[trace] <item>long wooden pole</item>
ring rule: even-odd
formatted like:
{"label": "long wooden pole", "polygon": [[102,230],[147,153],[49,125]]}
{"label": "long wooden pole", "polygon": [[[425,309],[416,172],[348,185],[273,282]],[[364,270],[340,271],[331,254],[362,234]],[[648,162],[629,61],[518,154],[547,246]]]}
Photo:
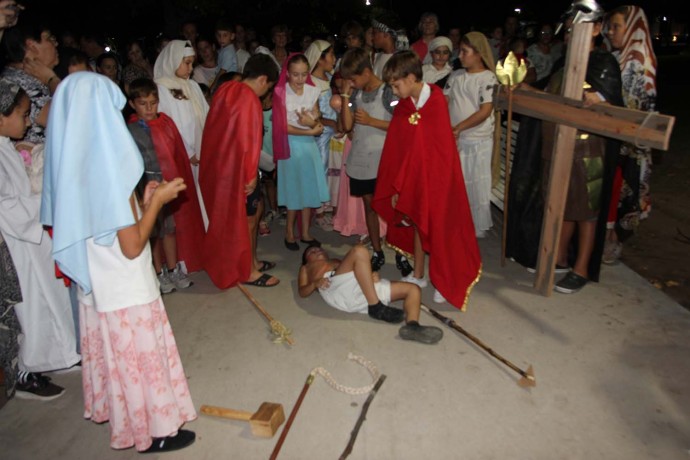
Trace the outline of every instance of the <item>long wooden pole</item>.
{"label": "long wooden pole", "polygon": [[365,419],[370,405],[387,376],[382,374],[371,391],[365,402],[355,425],[351,433],[350,439],[345,449],[338,459],[343,460],[348,457],[352,450],[360,429]]}
{"label": "long wooden pole", "polygon": [[305,396],[316,376],[310,373],[307,378],[298,398],[283,429],[279,438],[270,457],[270,460],[275,460],[277,457],[293,422]]}
{"label": "long wooden pole", "polygon": [[459,332],[468,338],[482,349],[517,373],[521,375],[522,378],[518,381],[518,384],[523,387],[531,387],[536,386],[536,381],[531,364],[526,371],[524,371],[489,347],[476,337],[457,324],[454,320],[443,315],[431,308],[421,303],[421,309],[432,315],[445,324]]}
{"label": "long wooden pole", "polygon": [[[572,167],[577,128],[560,124],[556,128],[555,140],[552,149],[552,154],[539,250],[534,287],[545,296],[550,296],[553,290],[554,280],[554,271],[558,255],[558,247],[562,229],[565,206]],[[573,99],[582,99],[583,87],[585,80],[588,59],[592,44],[593,23],[580,23],[573,25],[573,31],[568,46],[563,86],[562,91],[562,96]]]}
{"label": "long wooden pole", "polygon": [[504,192],[502,240],[501,255],[501,266],[505,266],[506,260],[506,247],[508,220],[509,193],[510,179],[510,171],[512,151],[511,145],[512,135],[512,112],[513,90],[512,86],[508,85],[507,87],[508,93],[508,101],[506,139],[504,175]]}
{"label": "long wooden pole", "polygon": [[290,336],[290,331],[281,323],[273,318],[261,305],[255,297],[241,284],[237,284],[238,287],[241,291],[263,315],[269,322],[273,333],[278,337],[278,340],[287,342],[290,346],[294,344],[294,340]]}

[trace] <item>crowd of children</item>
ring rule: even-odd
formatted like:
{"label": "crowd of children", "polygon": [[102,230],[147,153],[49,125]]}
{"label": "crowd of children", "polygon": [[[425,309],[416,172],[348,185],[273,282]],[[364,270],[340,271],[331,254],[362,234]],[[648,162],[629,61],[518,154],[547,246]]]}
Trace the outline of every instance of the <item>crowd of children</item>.
{"label": "crowd of children", "polygon": [[[197,417],[161,295],[192,286],[189,274],[203,270],[220,290],[241,284],[270,289],[281,281],[269,273],[277,263],[257,258],[259,236],[271,234],[271,223],[285,216],[284,248],[304,252],[297,285],[301,297],[316,291],[333,307],[390,322],[405,322],[400,337],[433,344],[443,337],[439,329],[419,325],[420,290],[430,283],[435,287],[434,301],[464,309],[482,270],[478,242],[492,227],[490,200],[495,127],[493,93],[496,84],[494,51],[515,45],[518,53],[530,52],[507,28],[510,45],[497,35],[495,44],[479,31],[438,37],[439,19],[433,12],[421,15],[418,40],[412,46],[396,15],[379,15],[367,29],[353,20],[343,26],[344,53],[333,41],[309,38],[300,50],[290,50],[288,26],[278,25],[271,30],[272,50],[253,42],[244,27],[221,18],[213,31],[217,44],[198,33],[195,22],[182,25],[183,38],[162,42],[153,66],[141,56],[141,45],[133,43],[125,82],[116,53],[79,56],[82,67],[66,67],[61,77],[56,74],[55,38],[47,28],[19,29],[4,11],[14,0],[0,0],[0,17],[8,59],[0,81],[0,266],[3,294],[0,312],[9,335],[0,336],[3,349],[18,355],[18,367],[3,352],[0,361],[6,375],[14,376],[18,393],[49,400],[63,391],[40,373],[81,364],[86,419],[110,423],[112,447],[155,453],[182,448],[194,442],[195,435],[181,426]],[[340,262],[329,258],[312,232],[312,227],[358,236],[372,248],[357,244]],[[386,244],[395,250],[395,265],[403,277],[398,281],[379,280]],[[575,262],[569,277],[596,277],[588,252]],[[559,262],[566,268],[571,232],[563,237]],[[619,104],[620,88],[612,84],[599,90]],[[550,67],[540,61],[534,80],[548,78]],[[589,230],[595,214],[575,219]],[[403,311],[387,305],[402,299]],[[25,337],[17,347],[18,325]],[[55,278],[55,262],[63,279]]]}

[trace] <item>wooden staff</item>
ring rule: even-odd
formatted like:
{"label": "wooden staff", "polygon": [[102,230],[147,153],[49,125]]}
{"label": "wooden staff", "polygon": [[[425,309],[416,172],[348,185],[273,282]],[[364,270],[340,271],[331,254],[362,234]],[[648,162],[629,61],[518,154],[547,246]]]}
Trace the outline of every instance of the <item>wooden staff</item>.
{"label": "wooden staff", "polygon": [[508,213],[509,192],[510,178],[510,170],[512,151],[511,147],[512,133],[512,115],[513,89],[511,85],[507,85],[508,97],[507,119],[505,159],[504,176],[503,217],[502,239],[501,256],[501,266],[505,266],[506,262],[506,245],[507,235]]}
{"label": "wooden staff", "polygon": [[492,349],[486,345],[479,339],[468,332],[460,326],[453,320],[422,304],[421,307],[424,311],[432,315],[450,327],[456,330],[467,337],[492,356],[522,376],[522,378],[518,381],[518,385],[522,387],[532,387],[536,386],[536,382],[531,364],[526,371],[524,371],[497,353]]}
{"label": "wooden staff", "polygon": [[363,406],[354,428],[353,428],[350,439],[345,449],[339,458],[339,460],[343,460],[351,453],[359,431],[365,419],[370,405],[387,376],[382,374],[379,378],[366,400]]}
{"label": "wooden staff", "polygon": [[307,392],[315,378],[315,374],[310,373],[307,378],[305,383],[287,421],[270,457],[270,460],[275,460],[277,457],[296,415]]}
{"label": "wooden staff", "polygon": [[279,343],[286,342],[290,345],[294,345],[294,341],[290,336],[292,332],[283,325],[283,324],[276,320],[266,311],[246,288],[241,284],[236,285],[241,291],[263,315],[270,323],[272,333],[277,337],[273,342]]}

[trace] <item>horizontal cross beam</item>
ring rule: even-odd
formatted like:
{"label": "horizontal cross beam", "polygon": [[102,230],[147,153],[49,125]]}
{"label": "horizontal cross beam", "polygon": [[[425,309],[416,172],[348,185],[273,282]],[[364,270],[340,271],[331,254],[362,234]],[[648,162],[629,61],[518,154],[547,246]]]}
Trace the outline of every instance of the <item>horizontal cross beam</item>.
{"label": "horizontal cross beam", "polygon": [[[516,88],[513,92],[512,110],[516,113],[576,128],[583,131],[661,150],[668,150],[670,138],[676,117],[619,107],[608,104],[598,104],[585,108],[582,101],[539,91]],[[504,87],[498,87],[496,96],[499,108],[507,110],[508,104],[508,97]]]}

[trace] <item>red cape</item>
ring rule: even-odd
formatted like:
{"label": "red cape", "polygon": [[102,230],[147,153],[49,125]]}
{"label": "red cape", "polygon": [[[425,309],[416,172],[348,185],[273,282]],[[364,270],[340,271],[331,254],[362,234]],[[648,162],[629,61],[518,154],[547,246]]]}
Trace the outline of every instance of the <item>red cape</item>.
{"label": "red cape", "polygon": [[[194,272],[202,269],[201,249],[204,237],[204,226],[198,197],[188,155],[180,134],[173,120],[164,113],[159,113],[157,119],[147,122],[163,177],[167,181],[181,176],[188,188],[180,193],[177,198],[168,205],[173,213],[178,257],[179,261],[184,261],[188,272]],[[134,114],[130,118],[129,123],[138,121],[138,117]]]}
{"label": "red cape", "polygon": [[222,290],[249,279],[251,269],[251,252],[246,205],[245,186],[257,176],[263,133],[263,114],[260,101],[251,88],[240,82],[229,82],[221,86],[214,94],[203,132],[199,178],[199,183],[209,219],[209,224],[203,247],[204,266],[214,284]]}
{"label": "red cape", "polygon": [[[429,273],[432,283],[451,304],[464,310],[472,287],[478,281],[481,270],[481,260],[462,172],[456,143],[453,136],[446,102],[441,90],[432,84],[430,98],[418,112],[420,116],[415,125],[411,123],[413,114],[417,111],[411,99],[407,98],[400,101],[395,109],[387,134],[378,171],[377,183],[372,206],[388,224],[387,243],[408,253],[413,253],[414,227],[400,224],[406,215],[414,224],[420,233],[423,249],[429,253]],[[399,195],[396,207],[392,208],[391,197],[395,194]]]}

